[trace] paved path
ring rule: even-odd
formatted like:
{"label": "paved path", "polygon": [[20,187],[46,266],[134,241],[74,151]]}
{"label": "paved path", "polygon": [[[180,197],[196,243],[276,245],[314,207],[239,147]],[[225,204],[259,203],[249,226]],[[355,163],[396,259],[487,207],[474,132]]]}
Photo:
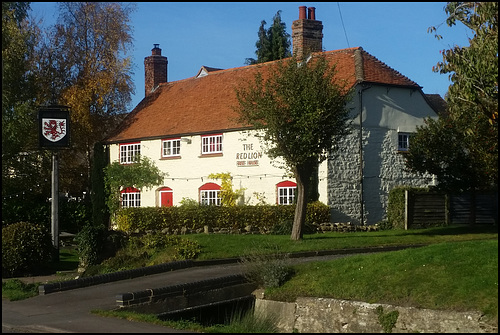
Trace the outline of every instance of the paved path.
{"label": "paved path", "polygon": [[[214,265],[187,268],[135,278],[42,295],[19,301],[10,301],[2,298],[2,332],[11,333],[76,333],[192,333],[151,324],[97,316],[90,313],[91,310],[98,309],[109,310],[117,308],[116,298],[118,294],[193,282],[235,274],[241,274],[243,267],[239,262],[234,264]],[[293,264],[318,260],[325,260],[348,256],[349,254],[333,254],[323,256],[292,258]]]}

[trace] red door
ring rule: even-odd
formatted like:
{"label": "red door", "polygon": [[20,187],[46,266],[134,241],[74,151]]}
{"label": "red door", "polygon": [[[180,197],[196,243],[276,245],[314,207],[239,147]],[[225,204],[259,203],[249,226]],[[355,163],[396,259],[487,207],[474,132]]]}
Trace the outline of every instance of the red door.
{"label": "red door", "polygon": [[171,189],[165,188],[160,191],[160,206],[163,207],[169,207],[173,206],[173,192]]}

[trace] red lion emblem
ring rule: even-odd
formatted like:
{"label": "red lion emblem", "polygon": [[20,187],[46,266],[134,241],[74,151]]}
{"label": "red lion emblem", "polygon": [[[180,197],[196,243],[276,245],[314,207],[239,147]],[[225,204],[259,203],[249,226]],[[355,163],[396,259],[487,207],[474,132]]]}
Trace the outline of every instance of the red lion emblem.
{"label": "red lion emblem", "polygon": [[65,120],[56,120],[52,119],[44,122],[43,134],[45,138],[49,139],[51,141],[56,141],[62,138],[66,135]]}

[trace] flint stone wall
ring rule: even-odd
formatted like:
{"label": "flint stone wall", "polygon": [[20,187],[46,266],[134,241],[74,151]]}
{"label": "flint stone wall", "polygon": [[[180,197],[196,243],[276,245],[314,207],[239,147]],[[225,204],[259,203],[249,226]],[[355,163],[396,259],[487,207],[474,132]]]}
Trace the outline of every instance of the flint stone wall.
{"label": "flint stone wall", "polygon": [[384,329],[378,319],[377,307],[381,306],[384,314],[394,311],[398,311],[399,315],[392,329],[392,333],[498,333],[498,327],[485,322],[482,317],[481,313],[473,311],[463,312],[445,311],[404,307],[382,304],[373,304],[362,302],[323,298],[298,297],[294,303],[261,299],[257,296],[254,312],[268,315],[274,313],[278,320],[277,324],[280,332],[288,333],[292,332],[305,333],[385,333]]}

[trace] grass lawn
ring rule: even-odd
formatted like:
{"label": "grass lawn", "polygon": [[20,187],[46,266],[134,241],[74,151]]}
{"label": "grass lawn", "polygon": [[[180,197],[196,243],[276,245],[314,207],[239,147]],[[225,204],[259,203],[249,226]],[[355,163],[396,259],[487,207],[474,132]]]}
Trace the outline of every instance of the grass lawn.
{"label": "grass lawn", "polygon": [[[414,245],[426,245],[419,248],[365,255],[357,255],[333,260],[293,265],[294,275],[278,288],[266,288],[266,298],[275,300],[292,301],[298,296],[325,297],[435,309],[442,309],[462,311],[469,310],[480,310],[494,323],[498,323],[498,227],[490,225],[462,225],[414,230],[394,230],[374,232],[330,233],[305,235],[302,241],[292,241],[289,235],[243,235],[197,234],[181,236],[199,244],[201,252],[196,259],[208,259],[242,257],[257,251],[263,254],[283,253],[381,246]],[[63,253],[62,249],[59,265],[60,270],[76,269],[78,259],[74,252]],[[153,254],[158,259],[168,259],[168,255],[159,256],[156,250]],[[196,329],[192,324],[178,326]],[[127,315],[128,319],[144,317]],[[2,285],[2,294],[4,297],[4,285]]]}

